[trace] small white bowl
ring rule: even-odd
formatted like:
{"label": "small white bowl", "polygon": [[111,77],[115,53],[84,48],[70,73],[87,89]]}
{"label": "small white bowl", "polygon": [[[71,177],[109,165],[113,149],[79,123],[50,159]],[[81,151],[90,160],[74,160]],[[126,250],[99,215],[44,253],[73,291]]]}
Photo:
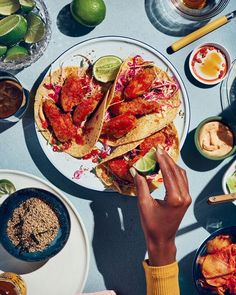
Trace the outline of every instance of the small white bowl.
{"label": "small white bowl", "polygon": [[[208,85],[213,85],[217,84],[226,78],[227,75],[229,71],[231,64],[231,58],[229,53],[227,49],[221,45],[217,43],[203,43],[194,49],[191,54],[189,60],[189,68],[191,73],[196,80],[203,84]],[[193,68],[192,62],[193,62],[194,57],[199,50],[204,47],[213,47],[217,49],[225,56],[226,62],[226,70],[225,74],[221,77],[212,79],[201,78],[200,76],[196,74]]]}
{"label": "small white bowl", "polygon": [[[222,180],[222,188],[225,194],[229,194],[230,192],[227,186],[227,178],[232,175],[233,175],[236,170],[236,159],[229,167],[225,173]],[[236,204],[236,200],[234,203]]]}

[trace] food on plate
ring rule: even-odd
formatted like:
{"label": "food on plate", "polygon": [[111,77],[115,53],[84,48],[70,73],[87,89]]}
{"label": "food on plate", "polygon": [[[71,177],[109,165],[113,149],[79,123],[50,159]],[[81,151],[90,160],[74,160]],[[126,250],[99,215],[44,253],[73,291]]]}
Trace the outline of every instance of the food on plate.
{"label": "food on plate", "polygon": [[99,58],[93,65],[93,75],[96,79],[98,81],[105,83],[112,81],[114,81],[116,77],[120,67],[122,63],[122,61],[119,57],[112,55],[107,55]]}
{"label": "food on plate", "polygon": [[[116,147],[113,152],[100,163],[96,168],[96,174],[103,182],[107,187],[126,195],[136,195],[136,192],[134,182],[129,170],[137,161],[148,154],[152,148],[158,146],[166,150],[175,161],[177,160],[179,153],[179,141],[177,131],[173,124],[170,124],[159,131],[141,140]],[[162,181],[162,176],[157,166],[156,169],[149,169],[150,174],[145,175],[148,182],[150,190],[152,191],[161,185]]]}
{"label": "food on plate", "polygon": [[236,170],[232,175],[228,176],[226,180],[227,188],[228,188],[230,193],[235,193],[236,191]]}
{"label": "food on plate", "polygon": [[224,156],[230,152],[233,148],[234,144],[234,135],[231,129],[226,125],[222,122],[218,121],[210,121],[205,124],[200,128],[198,136],[199,145],[203,153],[210,156],[215,157],[219,157]]}
{"label": "food on plate", "polygon": [[228,294],[236,294],[236,274],[235,270],[236,258],[236,245],[233,241],[233,238],[229,235],[220,235],[206,242],[206,253],[204,256],[200,256],[198,260],[202,274],[202,278],[199,279],[199,283],[201,287],[211,290],[213,294],[217,294],[221,295]]}
{"label": "food on plate", "polygon": [[37,91],[35,99],[35,119],[39,130],[42,134],[53,147],[53,151],[63,151],[75,157],[82,157],[90,152],[95,145],[99,137],[101,130],[107,102],[108,90],[107,84],[100,83],[93,78],[90,67],[65,67],[57,70],[49,74],[42,82]]}
{"label": "food on plate", "polygon": [[20,247],[21,251],[26,252],[33,252],[42,251],[46,249],[53,241],[57,235],[60,228],[59,220],[56,214],[51,207],[42,200],[36,197],[32,197],[21,203],[19,207],[15,208],[7,224],[7,232],[8,236],[11,241],[16,247]]}
{"label": "food on plate", "polygon": [[16,191],[16,189],[14,185],[10,180],[6,179],[0,179],[0,197],[7,194],[8,195]]}
{"label": "food on plate", "polygon": [[202,83],[211,84],[217,83],[225,77],[229,67],[225,53],[219,48],[215,46],[211,45],[206,45],[198,48],[194,53],[191,59],[190,64],[192,72],[197,79]]}
{"label": "food on plate", "polygon": [[103,128],[101,133],[100,140],[112,146],[116,146],[136,141],[145,138],[161,129],[173,121],[176,116],[180,102],[179,97],[179,87],[177,81],[169,76],[165,71],[159,68],[152,62],[144,60],[141,56],[137,55],[126,59],[121,66],[115,81],[110,92],[108,100],[108,108],[106,112]]}

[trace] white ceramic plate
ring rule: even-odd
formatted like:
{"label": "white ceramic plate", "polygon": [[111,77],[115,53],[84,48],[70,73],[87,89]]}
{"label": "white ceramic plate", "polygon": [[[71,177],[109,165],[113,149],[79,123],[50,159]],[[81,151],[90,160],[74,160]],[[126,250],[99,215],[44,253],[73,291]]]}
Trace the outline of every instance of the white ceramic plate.
{"label": "white ceramic plate", "polygon": [[[86,231],[79,215],[74,207],[68,199],[54,186],[39,178],[19,171],[7,170],[0,170],[0,179],[8,179],[14,184],[17,190],[20,189],[30,187],[42,188],[51,192],[58,196],[66,206],[69,212],[71,221],[71,232],[68,240],[64,248],[55,256],[46,262],[31,263],[18,260],[9,254],[0,246],[0,272],[12,271],[21,275],[27,284],[27,295],[66,295],[72,295],[83,290],[88,275],[89,259],[89,255],[88,240]],[[2,203],[7,196],[0,197],[0,203]]]}
{"label": "white ceramic plate", "polygon": [[[158,66],[164,70],[168,70],[169,74],[175,77],[179,84],[181,93],[180,98],[181,102],[178,114],[174,122],[179,134],[181,144],[181,148],[187,135],[189,126],[190,114],[189,103],[187,93],[182,80],[176,69],[174,67],[160,52],[148,45],[139,41],[125,37],[111,36],[104,37],[99,37],[82,42],[63,53],[52,65],[52,69],[56,69],[62,65],[73,64],[76,60],[76,55],[82,55],[88,57],[91,61],[95,61],[100,57],[106,55],[115,55],[123,59],[129,56],[141,55],[146,60],[152,61]],[[44,152],[53,165],[65,176],[69,179],[80,185],[94,190],[103,191],[107,191],[101,181],[97,178],[95,174],[91,172],[95,166],[91,160],[76,159],[65,153],[60,153],[54,152],[50,146],[39,132],[37,132],[40,144]],[[80,177],[77,177],[76,171],[80,171],[84,171]]]}
{"label": "white ceramic plate", "polygon": [[[222,180],[222,188],[225,194],[226,194],[230,193],[226,183],[227,182],[227,178],[232,175],[233,175],[233,174],[236,170],[236,159],[229,167],[225,173]],[[236,204],[236,201],[233,202]]]}

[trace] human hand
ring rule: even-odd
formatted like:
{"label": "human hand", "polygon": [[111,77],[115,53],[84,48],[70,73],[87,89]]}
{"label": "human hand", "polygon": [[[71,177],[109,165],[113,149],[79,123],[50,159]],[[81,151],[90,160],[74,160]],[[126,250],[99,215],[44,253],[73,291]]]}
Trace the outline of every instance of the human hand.
{"label": "human hand", "polygon": [[149,258],[149,265],[161,266],[173,263],[176,259],[176,255],[175,236],[182,219],[187,209],[191,203],[191,198],[189,193],[188,182],[185,170],[179,167],[165,151],[159,148],[157,148],[156,158],[163,176],[163,180],[166,191],[166,194],[164,200],[153,199],[150,194],[146,180],[143,176],[139,175],[135,169],[131,168],[131,174],[133,175],[137,191],[138,204],[142,226],[146,241]]}

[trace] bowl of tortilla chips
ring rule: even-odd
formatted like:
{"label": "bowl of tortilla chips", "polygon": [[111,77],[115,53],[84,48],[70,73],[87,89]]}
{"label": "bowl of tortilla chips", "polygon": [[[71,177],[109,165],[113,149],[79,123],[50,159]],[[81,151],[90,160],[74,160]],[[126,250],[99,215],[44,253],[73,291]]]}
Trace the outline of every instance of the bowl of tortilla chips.
{"label": "bowl of tortilla chips", "polygon": [[222,295],[231,294],[235,294],[236,288],[236,275],[235,271],[236,249],[236,226],[228,226],[220,229],[212,233],[202,244],[197,251],[195,257],[193,264],[193,276],[197,290],[198,290],[199,294],[218,294]]}

